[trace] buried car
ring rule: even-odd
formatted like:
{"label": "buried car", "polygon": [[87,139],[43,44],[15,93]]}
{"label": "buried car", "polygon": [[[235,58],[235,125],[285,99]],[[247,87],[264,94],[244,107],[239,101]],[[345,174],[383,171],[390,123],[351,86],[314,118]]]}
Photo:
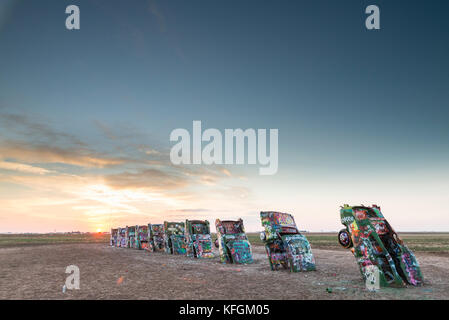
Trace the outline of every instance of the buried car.
{"label": "buried car", "polygon": [[217,239],[215,244],[219,249],[220,258],[222,263],[227,263],[246,264],[253,263],[251,246],[245,233],[242,219],[235,221],[229,221],[231,220],[222,221],[218,218],[215,222],[217,235]]}
{"label": "buried car", "polygon": [[139,226],[136,226],[136,248],[141,250],[143,249],[147,249],[149,245],[149,238],[148,229],[148,225],[143,225]]}
{"label": "buried car", "polygon": [[264,243],[270,264],[271,270],[277,270],[281,266],[286,269],[289,268],[291,272],[308,271],[316,270],[315,261],[310,245],[306,237],[299,232],[292,215],[286,213],[274,212],[260,212],[262,225],[266,230],[259,235]]}
{"label": "buried car", "polygon": [[182,222],[169,222],[165,221],[164,224],[165,235],[164,233],[165,248],[167,253],[176,254],[182,254],[180,255],[186,254],[185,230],[185,224]]}
{"label": "buried car", "polygon": [[126,229],[126,247],[129,248],[133,248],[137,249],[136,232],[136,226],[127,226]]}
{"label": "buried car", "polygon": [[207,220],[186,220],[185,227],[186,225],[185,236],[187,244],[187,256],[197,258],[213,258],[214,256],[212,249],[212,242],[209,223]]}
{"label": "buried car", "polygon": [[389,286],[409,284],[416,286],[422,285],[423,279],[422,274],[417,260],[414,255],[403,242],[389,224],[382,214],[379,206],[374,205],[370,207],[363,206],[350,206],[346,204],[340,209],[341,222],[346,228],[341,230],[338,235],[338,241],[343,247],[351,250],[355,257],[359,266],[361,273],[365,280],[378,281],[379,286]]}
{"label": "buried car", "polygon": [[126,228],[120,228],[119,226],[118,231],[118,233],[117,238],[116,247],[119,247],[126,248],[127,244],[126,237]]}
{"label": "buried car", "polygon": [[113,247],[117,246],[118,234],[118,229],[116,228],[117,229],[112,228],[111,230],[110,237],[110,246],[115,246]]}
{"label": "buried car", "polygon": [[151,252],[160,252],[165,251],[164,230],[164,225],[162,224],[149,224],[148,227],[149,241],[149,245],[147,250]]}

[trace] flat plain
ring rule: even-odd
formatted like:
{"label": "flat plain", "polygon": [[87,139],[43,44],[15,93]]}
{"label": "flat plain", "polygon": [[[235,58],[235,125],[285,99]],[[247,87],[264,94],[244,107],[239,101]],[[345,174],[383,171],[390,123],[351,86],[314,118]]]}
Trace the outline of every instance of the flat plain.
{"label": "flat plain", "polygon": [[[405,233],[400,235],[407,245],[414,251],[421,266],[425,281],[423,287],[384,288],[377,292],[370,292],[366,290],[355,260],[350,251],[341,248],[336,241],[336,234],[307,233],[317,264],[317,272],[291,273],[286,270],[271,271],[262,245],[256,233],[249,233],[248,237],[253,245],[254,264],[248,265],[225,265],[220,262],[218,256],[212,259],[200,260],[183,256],[160,253],[150,253],[139,250],[112,247],[108,245],[109,236],[105,234],[93,234],[67,235],[59,234],[37,235],[0,235],[0,299],[449,299],[449,233]],[[68,265],[77,265],[80,270],[80,289],[61,292],[67,275],[64,271]]]}

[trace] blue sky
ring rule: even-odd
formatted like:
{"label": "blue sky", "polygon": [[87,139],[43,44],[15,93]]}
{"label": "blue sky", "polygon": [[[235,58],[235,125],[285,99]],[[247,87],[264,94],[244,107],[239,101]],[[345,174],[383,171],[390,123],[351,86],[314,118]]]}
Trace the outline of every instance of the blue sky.
{"label": "blue sky", "polygon": [[[384,214],[398,230],[448,230],[449,90],[449,4],[445,1],[217,1],[127,1],[3,1],[0,5],[0,175],[1,231],[40,231],[108,228],[114,224],[185,218],[191,216],[209,218],[244,218],[250,230],[259,230],[258,211],[279,210],[293,213],[301,230],[339,230],[338,206],[344,203],[376,203],[384,207]],[[257,176],[257,166],[193,166],[181,168],[172,167],[166,158],[170,148],[169,133],[176,128],[191,129],[193,120],[201,120],[204,128],[279,128],[279,172],[273,176]],[[365,9],[368,4],[378,4],[381,11],[381,31],[367,31],[364,25]],[[81,12],[81,30],[70,31],[65,28],[65,6],[78,4]],[[20,223],[22,218],[28,219],[25,226]]]}

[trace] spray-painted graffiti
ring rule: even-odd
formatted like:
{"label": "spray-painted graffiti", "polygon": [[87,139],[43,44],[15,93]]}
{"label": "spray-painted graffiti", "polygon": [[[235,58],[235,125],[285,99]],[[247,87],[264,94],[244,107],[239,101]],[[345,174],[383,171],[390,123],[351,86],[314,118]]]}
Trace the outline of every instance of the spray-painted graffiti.
{"label": "spray-painted graffiti", "polygon": [[220,257],[222,263],[229,263],[246,264],[253,263],[251,246],[245,233],[242,219],[235,221],[222,221],[218,218],[215,222],[217,237],[216,245],[218,245]]}
{"label": "spray-painted graffiti", "polygon": [[110,240],[110,246],[115,246],[113,247],[117,246],[118,236],[118,229],[111,229]]}
{"label": "spray-painted graffiti", "polygon": [[372,207],[343,205],[340,210],[341,222],[347,227],[340,231],[338,237],[339,242],[342,246],[351,250],[355,257],[360,269],[360,271],[365,280],[369,277],[372,266],[376,266],[379,272],[379,280],[380,286],[401,286],[405,284],[409,284],[417,286],[422,284],[423,280],[422,274],[417,260],[413,254],[397,235],[382,214],[379,206],[373,205]]}
{"label": "spray-painted graffiti", "polygon": [[126,229],[126,247],[130,248],[134,248],[137,249],[136,232],[136,226],[127,226]]}
{"label": "spray-painted graffiti", "polygon": [[182,222],[169,222],[165,221],[164,224],[165,233],[164,238],[166,251],[167,253],[184,255],[187,251],[187,247],[185,239],[185,224]]}
{"label": "spray-painted graffiti", "polygon": [[185,233],[187,244],[187,256],[191,257],[200,258],[213,258],[214,256],[212,249],[212,239],[211,239],[209,222],[206,219],[205,221],[199,220],[186,220],[186,229]]}
{"label": "spray-painted graffiti", "polygon": [[165,251],[165,242],[164,238],[165,232],[164,225],[162,224],[149,224],[148,226],[149,238],[149,246],[147,250],[151,252],[161,252]]}
{"label": "spray-painted graffiti", "polygon": [[277,270],[280,268],[289,268],[291,272],[308,271],[316,270],[315,262],[310,245],[306,237],[300,233],[296,226],[293,216],[287,213],[273,212],[261,212],[261,221],[265,231],[261,233],[261,238],[264,242],[267,255],[272,270]]}
{"label": "spray-painted graffiti", "polygon": [[126,234],[126,228],[118,228],[118,233],[116,247],[120,247],[125,248],[127,247]]}
{"label": "spray-painted graffiti", "polygon": [[136,226],[136,241],[137,249],[144,250],[148,249],[149,245],[148,225],[144,225],[140,226]]}

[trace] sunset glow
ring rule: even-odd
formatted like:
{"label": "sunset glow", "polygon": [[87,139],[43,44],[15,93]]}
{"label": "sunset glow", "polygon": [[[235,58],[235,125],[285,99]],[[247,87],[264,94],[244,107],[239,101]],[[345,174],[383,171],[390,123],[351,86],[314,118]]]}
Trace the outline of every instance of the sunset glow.
{"label": "sunset glow", "polygon": [[[194,219],[209,219],[213,232],[215,219],[243,219],[247,231],[261,231],[260,211],[276,210],[293,214],[300,229],[315,231],[335,231],[340,229],[339,207],[344,204],[379,204],[386,218],[401,231],[448,231],[449,225],[448,71],[446,18],[442,9],[435,20],[442,25],[429,31],[430,24],[423,23],[410,38],[397,33],[405,24],[392,19],[404,14],[399,4],[386,2],[384,24],[390,26],[391,33],[368,31],[355,14],[365,15],[362,9],[345,3],[329,2],[327,16],[323,5],[310,1],[306,3],[264,4],[255,14],[254,4],[243,1],[238,8],[205,1],[205,15],[182,0],[173,6],[157,0],[149,11],[147,1],[138,1],[131,6],[119,1],[102,5],[89,1],[83,2],[81,30],[65,30],[63,4],[8,1],[8,9],[0,12],[0,232],[109,231],[112,227]],[[274,175],[259,175],[260,164],[248,164],[246,152],[244,164],[175,164],[170,159],[170,134],[176,129],[186,129],[193,140],[193,122],[217,130],[223,138],[226,129],[276,130],[279,148]],[[320,24],[332,17],[331,29]],[[199,150],[204,149],[206,142],[199,139]]]}

